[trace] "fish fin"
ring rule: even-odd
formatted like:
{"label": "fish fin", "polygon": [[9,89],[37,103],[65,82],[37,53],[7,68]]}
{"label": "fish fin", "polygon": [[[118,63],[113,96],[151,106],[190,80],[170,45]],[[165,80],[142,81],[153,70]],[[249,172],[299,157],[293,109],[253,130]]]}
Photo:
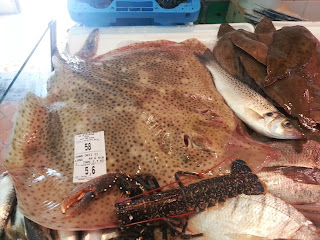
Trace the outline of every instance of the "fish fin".
{"label": "fish fin", "polygon": [[230,25],[228,23],[224,23],[220,25],[219,30],[217,35],[218,37],[218,39],[224,35],[229,32],[233,32],[237,30],[235,29]]}
{"label": "fish fin", "polygon": [[85,60],[92,59],[96,53],[97,52],[99,36],[99,28],[96,28],[90,33],[85,41],[84,45],[82,47],[75,55],[79,58]]}
{"label": "fish fin", "polygon": [[314,223],[315,225],[319,227],[320,225],[320,204],[318,203],[312,203],[308,204],[292,204],[293,208],[294,207],[300,212],[308,219]]}
{"label": "fish fin", "polygon": [[251,108],[246,108],[245,111],[246,115],[248,115],[255,120],[258,120],[263,119],[263,116],[262,116],[254,110]]}
{"label": "fish fin", "polygon": [[320,185],[319,179],[320,175],[320,170],[316,168],[295,167],[294,167],[284,167],[286,168],[281,168],[282,173],[288,178],[292,179],[292,180],[300,183],[309,184]]}
{"label": "fish fin", "polygon": [[211,60],[212,61],[216,61],[215,57],[214,57],[213,53],[210,49],[206,49],[206,50],[203,54],[195,53],[193,54],[205,65],[210,65]]}

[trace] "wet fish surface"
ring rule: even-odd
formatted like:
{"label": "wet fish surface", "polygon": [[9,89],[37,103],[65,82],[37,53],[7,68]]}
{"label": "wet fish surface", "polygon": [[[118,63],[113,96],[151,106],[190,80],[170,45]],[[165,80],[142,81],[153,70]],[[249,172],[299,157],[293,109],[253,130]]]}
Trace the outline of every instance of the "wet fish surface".
{"label": "wet fish surface", "polygon": [[[62,200],[81,183],[73,183],[74,147],[74,135],[104,130],[107,172],[122,172],[126,174],[135,174],[148,173],[154,175],[161,186],[174,181],[174,173],[180,170],[191,172],[198,172],[211,168],[233,153],[235,158],[249,159],[248,164],[255,172],[267,162],[277,157],[278,151],[247,136],[242,129],[242,124],[225,103],[214,87],[210,74],[200,61],[195,57],[193,53],[203,54],[207,48],[197,40],[191,39],[180,43],[168,41],[159,41],[139,43],[111,51],[104,55],[85,60],[65,54],[54,58],[55,71],[48,84],[48,97],[42,98],[28,93],[21,105],[15,126],[14,135],[8,156],[5,161],[5,166],[11,174],[16,188],[19,207],[26,217],[45,227],[62,230],[91,230],[117,226],[117,220],[114,211],[114,203],[119,200],[119,191],[116,189],[88,206],[81,216],[68,217],[60,211]],[[93,56],[86,51],[85,56]],[[96,49],[93,45],[89,49]],[[97,39],[95,34],[92,39]]]}
{"label": "wet fish surface", "polygon": [[10,215],[16,203],[16,196],[14,188],[13,183],[9,175],[8,175],[4,173],[0,175],[0,204],[0,239],[3,234],[4,234],[4,230]]}
{"label": "wet fish surface", "polygon": [[188,224],[188,228],[193,234],[198,233],[203,233],[203,237],[196,238],[200,240],[225,240],[248,239],[289,239],[312,240],[319,239],[320,235],[316,227],[300,213],[294,208],[280,199],[269,194],[263,195],[243,195],[227,200],[226,202],[190,217]]}
{"label": "wet fish surface", "polygon": [[303,134],[296,130],[287,118],[275,107],[267,100],[244,83],[232,76],[221,67],[219,65],[211,52],[206,52],[205,57],[207,57],[202,59],[213,76],[213,80],[218,91],[221,94],[228,105],[236,114],[243,121],[252,129],[261,134],[272,138],[283,139],[296,139],[303,138]]}

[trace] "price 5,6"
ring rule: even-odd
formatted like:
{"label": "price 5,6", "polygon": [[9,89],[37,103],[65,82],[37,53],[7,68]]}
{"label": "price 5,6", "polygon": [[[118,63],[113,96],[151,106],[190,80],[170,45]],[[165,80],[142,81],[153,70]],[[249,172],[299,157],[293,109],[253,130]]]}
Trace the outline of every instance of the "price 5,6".
{"label": "price 5,6", "polygon": [[[95,166],[93,166],[91,167],[91,171],[90,176],[91,174],[94,175],[96,171],[95,170]],[[85,174],[88,175],[89,173],[89,167],[85,167]]]}
{"label": "price 5,6", "polygon": [[91,143],[85,143],[84,148],[85,146],[85,151],[90,151],[91,149]]}

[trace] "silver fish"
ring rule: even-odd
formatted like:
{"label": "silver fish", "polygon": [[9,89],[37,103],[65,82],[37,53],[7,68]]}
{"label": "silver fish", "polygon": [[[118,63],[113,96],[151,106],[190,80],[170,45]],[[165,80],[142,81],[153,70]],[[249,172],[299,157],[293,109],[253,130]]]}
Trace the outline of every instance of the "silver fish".
{"label": "silver fish", "polygon": [[318,230],[314,225],[293,207],[280,199],[270,194],[263,195],[240,195],[225,202],[190,217],[188,224],[188,229],[192,234],[203,233],[202,237],[197,238],[197,240],[232,240],[239,239],[243,240],[248,239],[289,239],[312,240],[318,240],[320,237]]}
{"label": "silver fish", "polygon": [[16,197],[14,187],[11,178],[5,173],[3,173],[0,177],[0,187],[1,191],[0,198],[0,239],[3,234],[4,234],[4,230],[6,225],[9,218],[9,216],[13,209],[16,203]]}
{"label": "silver fish", "polygon": [[24,216],[16,205],[12,213],[5,229],[5,239],[8,240],[27,240],[27,236],[24,221]]}
{"label": "silver fish", "polygon": [[51,237],[50,233],[50,229],[43,227],[32,221],[27,218],[25,218],[25,225],[28,239],[33,240],[55,240]]}
{"label": "silver fish", "polygon": [[227,104],[241,120],[247,124],[250,128],[263,135],[271,138],[282,139],[299,139],[304,137],[302,133],[295,129],[289,120],[282,114],[267,100],[251,88],[225,71],[218,63],[211,52],[208,49],[204,56],[198,56],[203,61],[210,72],[212,74],[213,80],[218,91],[222,96]]}

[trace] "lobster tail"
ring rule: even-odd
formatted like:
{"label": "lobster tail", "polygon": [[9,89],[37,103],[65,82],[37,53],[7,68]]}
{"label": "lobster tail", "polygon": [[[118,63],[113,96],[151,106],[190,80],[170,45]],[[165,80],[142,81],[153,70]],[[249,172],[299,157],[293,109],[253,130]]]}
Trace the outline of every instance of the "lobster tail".
{"label": "lobster tail", "polygon": [[237,159],[232,163],[231,170],[231,174],[238,175],[243,175],[246,182],[251,183],[245,186],[249,186],[244,189],[243,193],[249,195],[255,195],[262,194],[265,192],[265,188],[263,184],[259,180],[258,176],[256,174],[252,173],[252,171],[245,161],[243,160]]}
{"label": "lobster tail", "polygon": [[257,195],[265,193],[265,188],[263,184],[257,179],[256,183],[252,184],[250,187],[250,188],[245,189],[243,193],[247,195]]}
{"label": "lobster tail", "polygon": [[231,166],[231,174],[235,174],[248,173],[252,173],[252,171],[245,161],[243,160],[238,159],[234,161]]}

